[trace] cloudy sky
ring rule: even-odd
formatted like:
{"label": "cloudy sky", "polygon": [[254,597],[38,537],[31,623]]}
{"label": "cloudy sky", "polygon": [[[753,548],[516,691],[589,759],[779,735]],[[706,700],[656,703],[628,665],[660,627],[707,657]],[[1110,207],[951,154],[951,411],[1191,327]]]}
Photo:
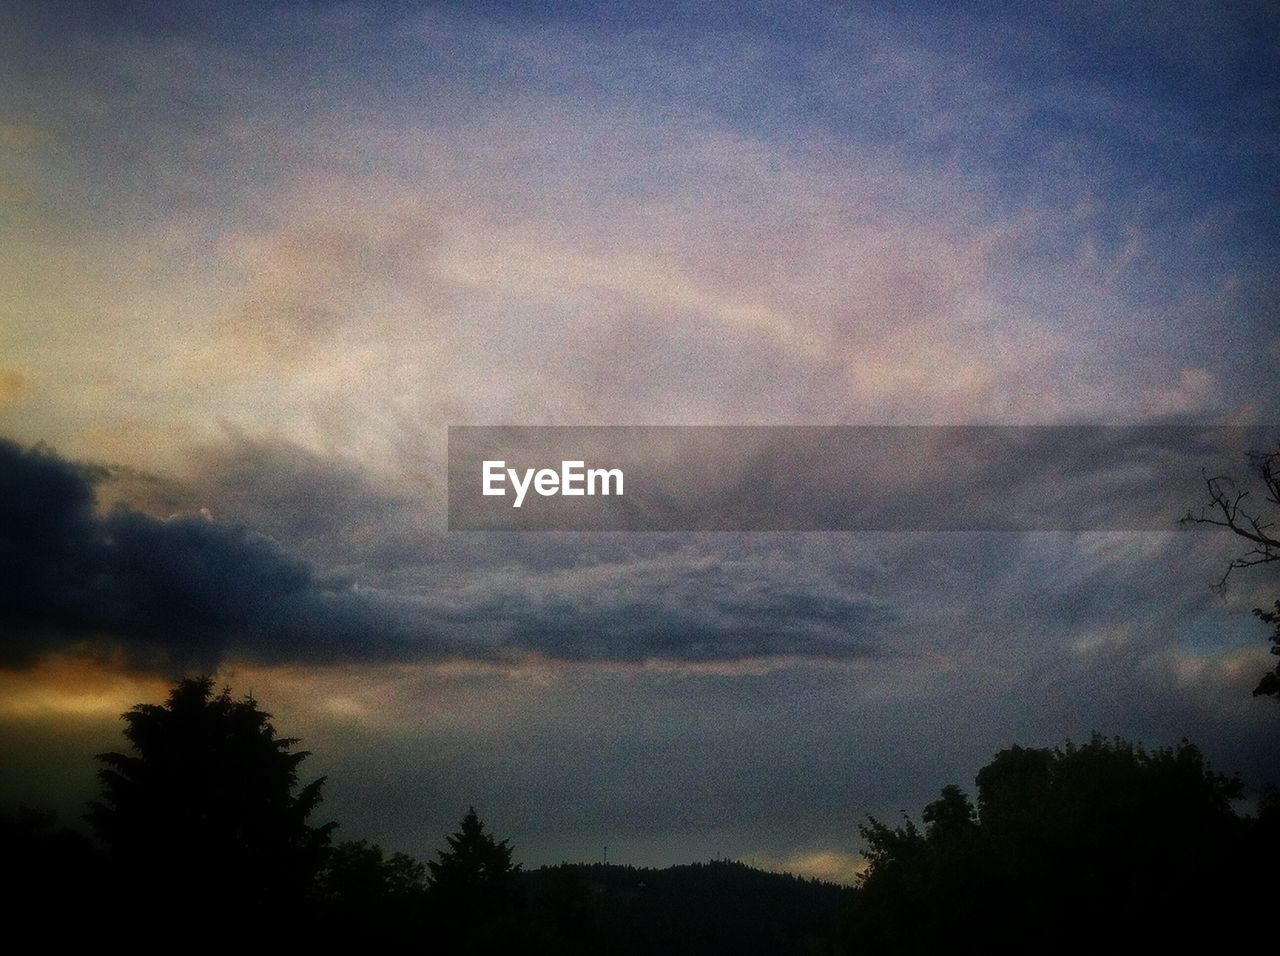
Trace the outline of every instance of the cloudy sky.
{"label": "cloudy sky", "polygon": [[8,766],[0,797],[76,809],[93,792],[92,752],[120,745],[120,711],[161,697],[174,674],[205,671],[258,698],[315,754],[307,766],[330,775],[325,806],[344,833],[425,855],[472,803],[529,865],[569,858],[663,864],[722,855],[839,878],[856,867],[859,819],[918,807],[948,780],[965,783],[999,746],[1052,744],[1100,730],[1163,745],[1187,736],[1256,785],[1280,777],[1273,704],[1248,695],[1267,662],[1265,631],[1247,611],[1276,591],[1275,575],[1238,576],[1224,598],[1209,590],[1237,546],[1218,535],[1174,530],[1141,533],[473,534],[445,531],[445,427],[464,424],[1264,424],[1279,421],[1280,18],[1271,4],[1070,4],[1027,10],[926,4],[224,4],[4,3],[0,14],[0,753]]}

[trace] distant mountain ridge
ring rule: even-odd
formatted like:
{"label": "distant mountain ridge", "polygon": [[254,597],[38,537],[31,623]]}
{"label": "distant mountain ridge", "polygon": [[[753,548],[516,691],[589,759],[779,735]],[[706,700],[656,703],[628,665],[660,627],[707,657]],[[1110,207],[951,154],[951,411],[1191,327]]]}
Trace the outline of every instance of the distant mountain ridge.
{"label": "distant mountain ridge", "polygon": [[559,864],[522,873],[523,887],[532,909],[573,928],[585,951],[627,955],[664,953],[706,956],[713,954],[825,956],[837,952],[840,919],[847,912],[856,891],[847,886],[757,869],[737,861],[713,861],[657,869],[611,864]]}

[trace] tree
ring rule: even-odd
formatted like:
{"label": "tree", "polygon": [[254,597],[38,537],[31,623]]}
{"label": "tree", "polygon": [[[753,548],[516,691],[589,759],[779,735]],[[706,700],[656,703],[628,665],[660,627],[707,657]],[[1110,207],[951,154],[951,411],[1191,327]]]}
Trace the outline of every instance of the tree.
{"label": "tree", "polygon": [[[90,942],[91,926],[111,912],[113,902],[104,888],[112,885],[101,854],[84,834],[59,826],[54,812],[19,806],[15,812],[0,813],[0,901],[6,912],[6,922],[11,930],[19,925],[67,944]],[[52,911],[76,913],[76,922],[61,921],[56,927],[40,920],[41,916]]]}
{"label": "tree", "polygon": [[436,860],[427,861],[430,906],[440,929],[454,948],[464,952],[488,952],[504,949],[515,931],[519,900],[517,879],[521,867],[511,863],[513,851],[507,840],[496,841],[486,830],[472,806],[463,818],[459,830],[446,838],[449,849],[438,851]]}
{"label": "tree", "polygon": [[419,861],[404,853],[394,853],[387,857],[380,846],[359,840],[342,842],[330,850],[318,879],[318,897],[322,907],[322,921],[330,931],[350,936],[358,934],[366,941],[393,942],[407,941],[420,931],[424,916],[426,897],[426,867]]}
{"label": "tree", "polygon": [[[1276,520],[1267,514],[1265,507],[1255,508],[1249,500],[1253,492],[1248,488],[1242,488],[1230,475],[1205,476],[1209,503],[1197,512],[1190,511],[1181,519],[1184,525],[1204,524],[1225,527],[1249,544],[1249,550],[1232,559],[1217,586],[1224,588],[1232,571],[1280,561],[1280,533],[1275,532]],[[1251,469],[1262,482],[1262,500],[1272,506],[1280,507],[1280,448],[1270,453],[1249,452],[1246,457]]]}
{"label": "tree", "polygon": [[[984,920],[985,882],[981,875],[981,858],[975,847],[977,832],[972,803],[958,786],[948,784],[937,799],[926,806],[922,818],[926,825],[923,831],[905,814],[903,823],[893,828],[871,817],[859,830],[866,844],[864,853],[870,865],[859,889],[852,912],[853,951],[912,952],[918,947],[938,948],[959,929]],[[922,902],[929,908],[927,914],[921,911]]]}
{"label": "tree", "polygon": [[927,809],[924,833],[909,820],[893,829],[873,820],[862,829],[869,864],[851,913],[850,948],[884,952],[937,952],[967,938],[995,951],[1050,949],[1183,939],[1194,930],[1177,919],[1191,914],[1230,933],[1236,914],[1265,901],[1270,863],[1258,849],[1266,820],[1238,816],[1232,808],[1242,791],[1240,780],[1212,771],[1191,743],[1152,752],[1122,740],[1094,737],[1088,744],[1045,749],[1015,747],[999,752],[977,775],[977,812],[959,788],[951,785]]}
{"label": "tree", "polygon": [[309,753],[291,749],[297,740],[279,737],[269,717],[250,696],[235,701],[227,688],[215,696],[210,677],[178,681],[163,705],[139,704],[121,716],[133,753],[100,753],[102,796],[91,805],[88,818],[125,882],[132,900],[145,901],[156,913],[174,921],[221,910],[224,919],[299,906],[308,897],[334,823],[313,827],[307,822],[321,800],[322,778],[298,788],[298,767]]}
{"label": "tree", "polygon": [[[1271,644],[1271,654],[1280,656],[1280,599],[1274,603],[1274,610],[1267,611],[1262,608],[1254,608],[1254,614],[1263,622],[1275,626],[1269,640]],[[1263,675],[1259,683],[1253,692],[1253,696],[1271,696],[1280,700],[1280,661],[1274,668]]]}
{"label": "tree", "polygon": [[922,819],[927,825],[927,833],[930,838],[937,838],[955,833],[969,831],[975,824],[975,812],[972,804],[962,790],[956,785],[948,785],[943,788],[939,799],[927,805],[924,809]]}
{"label": "tree", "polygon": [[[1280,449],[1267,453],[1250,452],[1246,457],[1250,467],[1262,484],[1262,507],[1254,507],[1250,499],[1252,492],[1249,488],[1241,488],[1230,476],[1220,475],[1205,478],[1209,501],[1199,512],[1188,511],[1182,520],[1183,525],[1208,525],[1224,527],[1249,544],[1249,549],[1231,560],[1216,587],[1223,591],[1232,572],[1280,561],[1280,533],[1276,529],[1277,518],[1267,513],[1269,507],[1280,507]],[[1271,653],[1280,657],[1280,600],[1276,600],[1274,611],[1255,607],[1254,612],[1264,623],[1275,624],[1275,629],[1270,637]],[[1253,692],[1253,696],[1271,696],[1280,700],[1280,661],[1273,669],[1265,674]]]}

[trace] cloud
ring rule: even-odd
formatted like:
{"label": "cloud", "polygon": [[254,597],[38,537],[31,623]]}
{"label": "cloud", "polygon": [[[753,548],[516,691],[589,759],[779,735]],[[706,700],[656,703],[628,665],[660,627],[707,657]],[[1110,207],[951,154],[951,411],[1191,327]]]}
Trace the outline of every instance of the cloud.
{"label": "cloud", "polygon": [[[1121,427],[1075,426],[1051,427],[816,427],[458,428],[449,430],[449,527],[458,530],[882,530],[886,531],[1168,529],[1203,492],[1202,475],[1238,458],[1243,447],[1270,447],[1275,438],[1264,429],[1154,424]],[[624,472],[626,495],[578,497],[528,495],[517,510],[509,496],[482,494],[482,462],[499,458],[516,470],[578,459]]]}
{"label": "cloud", "polygon": [[868,862],[861,854],[833,849],[822,849],[807,851],[797,851],[787,855],[763,854],[752,854],[741,861],[766,870],[791,874],[808,878],[851,885],[855,884],[868,868]]}
{"label": "cloud", "polygon": [[0,369],[0,406],[19,403],[26,398],[30,390],[30,383],[24,375],[16,371],[4,369]]}
{"label": "cloud", "polygon": [[328,185],[323,203],[289,209],[284,219],[257,233],[237,237],[227,254],[247,278],[239,302],[222,326],[232,348],[265,351],[294,361],[336,338],[340,347],[364,346],[391,333],[391,319],[421,321],[421,317],[439,309],[448,294],[436,267],[441,232],[430,209],[407,195],[376,206]]}
{"label": "cloud", "polygon": [[6,123],[0,123],[0,147],[5,147],[17,150],[31,150],[56,147],[59,145],[57,137],[48,131],[32,124],[22,123]]}
{"label": "cloud", "polygon": [[1201,368],[1185,368],[1180,371],[1176,385],[1149,389],[1139,400],[1139,407],[1153,415],[1184,415],[1190,413],[1203,412],[1210,403],[1217,391],[1217,383],[1213,374]]}
{"label": "cloud", "polygon": [[[16,176],[46,211],[8,236],[15,253],[1,268],[21,290],[8,347],[34,382],[74,380],[67,391],[41,389],[2,430],[121,461],[225,420],[252,433],[277,428],[301,443],[353,435],[367,459],[452,421],[840,422],[1126,420],[1138,411],[1273,404],[1262,363],[1241,370],[1230,351],[1266,353],[1272,328],[1257,318],[1269,245],[1232,211],[1249,203],[1241,155],[1201,162],[1240,142],[1231,126],[1272,129],[1261,109],[1204,110],[1156,95],[1130,68],[1072,74],[1080,54],[1048,22],[987,24],[977,14],[914,23],[810,7],[783,36],[701,28],[688,37],[558,19],[512,25],[462,11],[336,17],[297,11],[264,27],[252,17],[211,39],[196,18],[159,33],[141,27],[65,42],[81,60],[44,64],[57,81],[26,92],[74,156],[95,159]],[[1183,43],[1166,52],[1203,82],[1223,84]],[[79,435],[85,406],[109,410],[95,425],[112,440]],[[1017,39],[997,56],[974,55],[992,30]],[[1226,162],[1216,188],[1206,191],[1198,170]],[[326,52],[315,59],[290,55],[298,42]],[[101,116],[80,107],[90,92],[105,104]],[[1238,289],[1214,307],[1227,273]],[[1232,64],[1249,53],[1227,43]]]}
{"label": "cloud", "polygon": [[688,662],[730,661],[773,656],[833,660],[876,658],[894,616],[885,602],[868,597],[859,586],[830,573],[805,576],[803,563],[784,569],[771,560],[754,558],[737,543],[728,547],[676,547],[647,558],[632,556],[599,564],[536,572],[519,568],[475,576],[467,591],[464,614],[505,635],[503,643],[563,659],[636,661],[672,659]]}
{"label": "cloud", "polygon": [[121,505],[103,516],[95,510],[95,484],[106,477],[106,469],[79,467],[42,448],[26,450],[6,440],[0,443],[0,579],[7,639],[0,651],[6,664],[20,664],[75,640],[112,639],[122,641],[141,661],[160,666],[208,666],[233,647],[261,659],[378,657],[403,653],[406,641],[420,654],[441,653],[443,642],[410,604],[324,577],[270,538],[241,526],[187,514],[163,520]]}
{"label": "cloud", "polygon": [[[871,657],[891,616],[882,603],[868,599],[856,586],[831,574],[799,584],[769,561],[669,550],[645,561],[630,557],[589,566],[537,568],[537,562],[437,570],[438,582],[415,592],[372,587],[320,570],[270,536],[201,512],[160,518],[120,502],[104,515],[96,509],[96,487],[111,477],[111,468],[78,466],[43,448],[27,449],[6,440],[0,443],[0,576],[7,636],[2,660],[23,665],[72,641],[121,641],[137,661],[148,666],[206,666],[230,654],[263,661],[413,660],[451,658],[493,660],[525,655],[577,661],[736,661],[772,656],[843,660]],[[251,467],[252,447],[232,451],[227,461],[260,492],[259,509],[275,501],[283,530],[303,539],[336,535],[335,524],[367,517],[388,520],[357,476],[339,467],[327,472],[296,450]],[[316,496],[309,508],[290,507],[291,498]],[[159,496],[197,501],[190,490]],[[318,522],[315,512],[329,509],[332,523]],[[519,549],[534,555],[541,550],[530,540]],[[366,533],[378,536],[378,520]],[[297,467],[272,469],[283,461]]]}
{"label": "cloud", "polygon": [[408,480],[391,469],[366,467],[338,450],[324,454],[284,437],[255,436],[229,429],[219,440],[194,447],[175,478],[121,490],[125,500],[153,499],[150,511],[162,513],[167,500],[170,511],[208,508],[215,517],[255,528],[325,567],[352,567],[378,560],[378,554],[411,534],[422,538],[431,527],[433,497],[440,494],[439,483],[424,475]]}
{"label": "cloud", "polygon": [[[470,801],[510,815],[522,853],[536,834],[575,831],[587,848],[645,831],[655,857],[765,851],[788,869],[842,867],[860,814],[921,807],[946,780],[965,784],[998,747],[1112,730],[1156,744],[1190,736],[1260,781],[1278,765],[1272,709],[1247,695],[1265,661],[1265,634],[1247,610],[1274,597],[1273,578],[1240,579],[1225,606],[1209,593],[1235,543],[1213,535],[444,535],[438,475],[446,423],[1048,423],[1175,415],[1223,421],[1250,403],[1259,422],[1276,418],[1276,188],[1276,5],[1210,6],[1183,17],[1145,6],[1077,5],[1010,17],[1005,11],[874,10],[820,3],[736,12],[701,4],[670,16],[627,3],[603,18],[520,10],[500,19],[467,4],[421,11],[303,5],[230,17],[181,6],[109,23],[52,5],[15,5],[0,67],[2,196],[22,200],[0,223],[0,354],[22,383],[0,374],[0,432],[112,467],[85,469],[51,453],[0,447],[0,663],[26,669],[0,674],[7,726],[0,726],[9,789],[58,775],[69,737],[32,732],[33,714],[100,714],[100,734],[83,748],[84,788],[93,787],[91,754],[116,745],[120,709],[164,694],[158,680],[91,688],[48,659],[103,641],[157,671],[221,661],[234,689],[259,692],[332,768],[332,806],[358,833],[424,853]],[[965,470],[947,494],[965,500],[1018,473],[1016,460]],[[696,835],[736,819],[750,832],[711,846]],[[1071,504],[1100,489],[1064,479],[1060,499]]]}

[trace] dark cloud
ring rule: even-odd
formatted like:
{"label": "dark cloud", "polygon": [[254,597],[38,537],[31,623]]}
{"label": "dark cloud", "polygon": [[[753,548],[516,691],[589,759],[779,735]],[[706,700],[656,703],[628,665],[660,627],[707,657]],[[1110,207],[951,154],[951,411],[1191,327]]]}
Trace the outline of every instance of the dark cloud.
{"label": "dark cloud", "polygon": [[[418,594],[368,587],[324,573],[270,536],[201,514],[159,518],[122,504],[103,515],[96,508],[95,486],[110,474],[109,468],[77,466],[48,450],[0,442],[0,600],[7,638],[0,652],[6,664],[20,664],[74,639],[121,641],[139,663],[204,667],[231,653],[266,662],[501,657],[523,653],[573,660],[736,660],[777,654],[842,660],[872,655],[889,613],[831,575],[796,585],[765,561],[754,564],[679,550],[643,559],[618,558],[595,566],[491,567],[470,574],[460,571]],[[369,498],[344,470],[336,479],[310,467],[297,482],[286,473],[272,477],[280,502],[318,488],[323,503],[360,502],[356,517],[369,511]],[[313,522],[303,513],[304,531]]]}
{"label": "dark cloud", "polygon": [[[124,509],[100,516],[93,503],[106,471],[80,468],[46,451],[0,444],[0,533],[6,663],[50,647],[68,635],[109,631],[145,650],[177,656],[230,651],[272,660],[450,655],[478,658],[526,650],[560,660],[630,662],[658,658],[713,664],[767,654],[859,661],[857,668],[786,662],[759,668],[534,667],[528,677],[499,668],[337,670],[330,686],[314,675],[295,691],[309,709],[298,712],[260,669],[251,687],[292,715],[332,776],[331,811],[358,833],[426,854],[423,833],[446,832],[452,807],[474,801],[500,809],[527,859],[554,860],[607,839],[664,854],[687,852],[688,840],[733,821],[743,832],[718,836],[707,852],[755,853],[763,840],[812,840],[852,848],[860,815],[922,806],[947,780],[969,785],[977,768],[1009,742],[1046,746],[1102,729],[1161,745],[1189,735],[1225,770],[1240,769],[1254,785],[1274,778],[1276,747],[1267,703],[1248,696],[1265,658],[1264,635],[1246,609],[1224,607],[1208,588],[1233,542],[1194,533],[997,534],[449,535],[428,572],[430,600],[387,590],[362,592],[331,580],[272,539],[203,517],[162,520]],[[335,690],[369,704],[368,724],[324,707]],[[312,474],[302,485],[330,488],[329,480]],[[27,767],[46,758],[32,747]]]}
{"label": "dark cloud", "polygon": [[380,482],[368,470],[351,461],[331,455],[325,456],[291,442],[232,433],[225,442],[200,448],[191,459],[187,496],[201,507],[212,507],[217,518],[232,520],[260,530],[316,562],[332,567],[338,554],[343,567],[369,561],[391,539],[399,538],[406,530],[423,531],[424,493],[435,489],[426,484],[416,497],[388,481]]}
{"label": "dark cloud", "polygon": [[155,516],[206,511],[215,519],[252,528],[276,540],[288,551],[326,570],[340,568],[363,581],[393,591],[400,588],[395,571],[427,564],[442,547],[434,518],[439,506],[432,501],[442,484],[420,460],[376,470],[336,453],[322,454],[280,436],[250,435],[229,426],[219,440],[201,443],[186,453],[177,475],[160,475],[116,464],[104,467],[106,477],[97,488],[99,505],[121,502]]}
{"label": "dark cloud", "polygon": [[742,541],[720,541],[692,547],[670,546],[665,554],[623,557],[598,565],[578,565],[538,574],[527,569],[517,578],[491,574],[477,578],[475,599],[465,612],[501,633],[506,644],[566,659],[639,661],[659,659],[706,662],[731,661],[767,656],[844,660],[878,656],[893,615],[885,602],[867,596],[859,583],[844,581],[831,569],[818,569],[804,561],[779,566],[774,549],[766,547],[753,556]]}
{"label": "dark cloud", "polygon": [[165,521],[121,505],[102,516],[95,509],[95,483],[105,477],[105,470],[77,466],[42,448],[26,450],[10,442],[0,442],[0,589],[7,640],[0,652],[7,663],[20,662],[69,639],[119,639],[138,655],[168,664],[208,665],[234,645],[262,659],[375,657],[402,654],[410,641],[415,653],[440,653],[443,643],[409,605],[322,575],[271,538],[244,527],[199,516],[177,516]]}

